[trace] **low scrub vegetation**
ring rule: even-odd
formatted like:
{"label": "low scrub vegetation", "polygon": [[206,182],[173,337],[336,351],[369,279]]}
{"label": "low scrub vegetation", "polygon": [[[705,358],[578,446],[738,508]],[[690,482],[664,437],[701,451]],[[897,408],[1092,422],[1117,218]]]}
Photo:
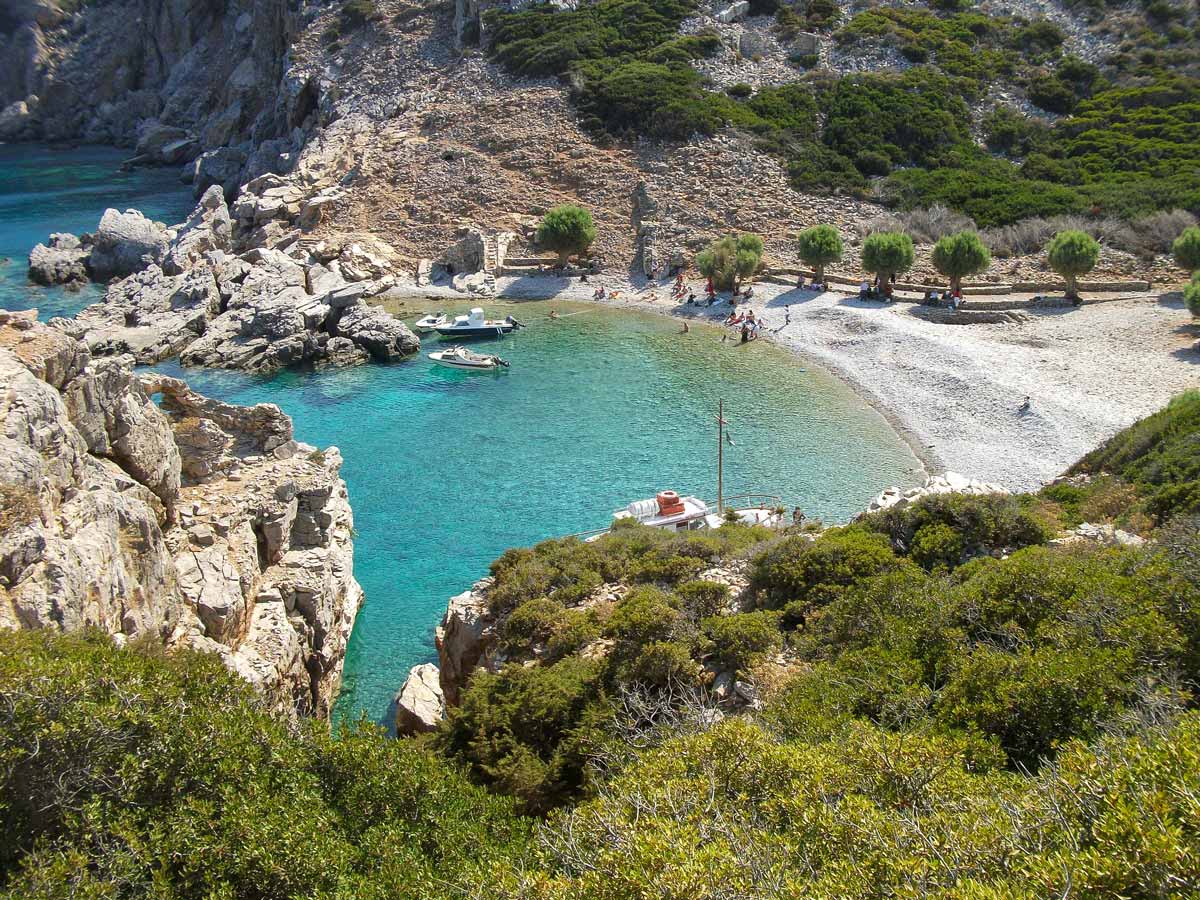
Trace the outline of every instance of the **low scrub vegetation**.
{"label": "low scrub vegetation", "polygon": [[[601,900],[660,897],[790,896],[1168,896],[1197,878],[1195,809],[1188,787],[1200,780],[1200,724],[1191,687],[1200,675],[1200,393],[1190,392],[1115,437],[1038,495],[931,496],[816,535],[727,524],[712,532],[679,534],[628,524],[589,544],[566,538],[508,552],[494,563],[491,598],[507,663],[496,673],[476,672],[439,732],[400,742],[363,723],[331,736],[317,725],[279,720],[212,656],[115,647],[107,636],[0,633],[0,896],[38,899],[83,896],[436,898],[451,895]],[[1084,519],[1136,527],[1153,538],[1141,547],[1052,540]],[[751,579],[742,596],[695,575],[718,564]],[[730,697],[758,696],[758,709],[729,710]]]}

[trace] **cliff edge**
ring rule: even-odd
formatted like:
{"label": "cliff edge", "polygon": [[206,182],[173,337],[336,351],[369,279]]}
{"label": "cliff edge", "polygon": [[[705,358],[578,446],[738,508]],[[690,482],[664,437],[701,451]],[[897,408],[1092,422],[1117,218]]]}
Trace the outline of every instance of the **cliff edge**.
{"label": "cliff edge", "polygon": [[276,709],[327,718],[339,684],[347,640],[364,595],[353,574],[352,516],[336,447],[321,451],[293,440],[291,420],[273,404],[242,408],[201,396],[178,379],[135,372],[130,356],[93,360],[86,344],[36,321],[36,313],[0,313],[0,628],[104,629],[119,643],[134,640],[212,651],[263,692]]}

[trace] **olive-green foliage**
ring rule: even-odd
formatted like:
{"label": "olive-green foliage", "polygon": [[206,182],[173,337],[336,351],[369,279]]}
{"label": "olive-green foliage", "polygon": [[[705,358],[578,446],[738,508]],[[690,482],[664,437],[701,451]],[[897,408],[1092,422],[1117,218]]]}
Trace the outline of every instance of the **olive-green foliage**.
{"label": "olive-green foliage", "polygon": [[1178,266],[1188,272],[1193,273],[1200,269],[1200,227],[1193,226],[1184,230],[1173,243],[1171,249],[1174,260]]}
{"label": "olive-green foliage", "polygon": [[952,287],[957,288],[965,276],[979,273],[986,270],[991,264],[991,254],[976,232],[962,232],[943,237],[935,244],[932,255],[932,262],[937,270],[950,279]]}
{"label": "olive-green foliage", "polygon": [[813,267],[816,281],[821,281],[824,276],[824,270],[826,266],[841,259],[843,252],[843,242],[837,229],[830,225],[815,225],[799,233],[797,241],[800,258],[808,265]]}
{"label": "olive-green foliage", "polygon": [[1077,281],[1079,276],[1091,271],[1098,260],[1100,248],[1098,242],[1085,232],[1069,230],[1060,232],[1054,236],[1047,247],[1047,260],[1051,268],[1066,279],[1068,296],[1076,296],[1078,292]]}
{"label": "olive-green foliage", "polygon": [[1194,811],[1188,786],[1200,779],[1200,715],[1192,713],[1171,727],[1064,747],[1057,766],[1026,777],[980,765],[978,749],[962,737],[940,734],[897,734],[859,723],[839,741],[782,740],[753,722],[732,719],[699,734],[680,737],[646,753],[618,775],[601,796],[541,826],[546,839],[537,879],[511,871],[497,877],[504,897],[603,900],[679,897],[715,900],[732,892],[751,897],[959,898],[1108,897],[1168,897],[1197,878]]}
{"label": "olive-green foliage", "polygon": [[1193,317],[1200,318],[1200,273],[1194,273],[1189,282],[1185,287],[1183,293],[1183,297],[1185,305]]}
{"label": "olive-green foliage", "polygon": [[606,633],[622,644],[635,647],[658,641],[668,641],[678,636],[678,631],[682,624],[682,617],[678,608],[678,601],[674,596],[656,588],[645,586],[633,589],[621,600],[606,623]]}
{"label": "olive-green foliage", "polygon": [[699,675],[700,667],[693,659],[690,647],[685,643],[670,641],[654,641],[638,648],[633,654],[622,660],[617,678],[626,685],[656,688],[677,688],[693,684]]}
{"label": "olive-green foliage", "polygon": [[748,612],[707,618],[702,624],[703,635],[711,648],[711,657],[721,668],[735,671],[747,669],[761,661],[766,654],[778,649],[782,640],[779,628],[779,614],[766,611]]}
{"label": "olive-green foliage", "polygon": [[445,896],[446,884],[470,884],[523,844],[528,827],[513,814],[510,801],[488,796],[435,756],[363,723],[332,738],[318,722],[290,723],[267,712],[249,686],[226,671],[215,656],[117,649],[106,634],[56,636],[46,631],[0,632],[0,895],[13,898],[158,897],[166,898],[344,896],[368,898]]}
{"label": "olive-green foliage", "polygon": [[728,586],[709,581],[690,581],[680,584],[675,590],[682,610],[692,621],[696,622],[714,615],[723,610],[728,602],[729,592]]}
{"label": "olive-green foliage", "polygon": [[349,0],[341,6],[341,16],[344,22],[351,27],[357,27],[364,24],[368,21],[377,17],[379,13],[375,0]]}
{"label": "olive-green foliage", "polygon": [[906,272],[914,263],[914,250],[911,238],[903,232],[877,232],[865,238],[862,248],[862,266],[868,272],[877,274],[886,281],[890,276]]}
{"label": "olive-green foliage", "polygon": [[728,235],[712,243],[709,248],[697,254],[695,262],[699,271],[704,275],[713,279],[714,285],[718,290],[727,290],[735,288],[742,279],[753,275],[760,265],[763,248],[762,240],[757,235],[743,234],[738,236]]}
{"label": "olive-green foliage", "polygon": [[899,568],[903,563],[891,550],[887,538],[880,534],[856,527],[829,530],[815,541],[804,535],[790,536],[776,543],[753,560],[752,579],[754,587],[763,592],[771,608],[785,610],[785,625],[801,624],[811,609],[829,603],[845,589],[859,580]]}
{"label": "olive-green foliage", "polygon": [[466,765],[474,777],[520,800],[526,810],[540,812],[576,793],[584,784],[589,750],[599,740],[607,713],[600,681],[603,667],[599,663],[571,656],[549,666],[508,665],[499,674],[476,673],[436,736],[436,745],[445,753]]}
{"label": "olive-green foliage", "polygon": [[[1021,498],[1003,494],[985,495],[943,494],[927,496],[900,508],[892,507],[864,516],[860,522],[861,527],[886,535],[895,553],[911,556],[914,561],[926,568],[942,565],[952,568],[976,556],[985,556],[1046,542],[1052,535],[1048,525],[1037,516]],[[950,554],[955,548],[958,552],[957,558]],[[952,538],[942,529],[950,529]]]}
{"label": "olive-green foliage", "polygon": [[595,239],[596,231],[590,212],[578,206],[566,204],[557,206],[548,211],[538,226],[535,239],[538,246],[552,251],[558,254],[560,262],[565,263],[569,256],[584,253]]}
{"label": "olive-green foliage", "polygon": [[1109,472],[1135,486],[1144,499],[1147,510],[1160,524],[1177,515],[1200,512],[1200,391],[1191,390],[1175,397],[1164,409],[1145,418],[1119,433],[1083,458],[1069,471],[1073,474]]}

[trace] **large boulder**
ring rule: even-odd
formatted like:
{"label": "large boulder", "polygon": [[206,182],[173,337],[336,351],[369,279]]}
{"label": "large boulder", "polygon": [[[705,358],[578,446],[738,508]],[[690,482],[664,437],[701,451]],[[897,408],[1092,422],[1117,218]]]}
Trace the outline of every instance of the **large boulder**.
{"label": "large boulder", "polygon": [[115,277],[125,277],[162,262],[172,235],[163,224],[152,221],[133,208],[122,213],[110,208],[103,215],[96,233],[88,263],[92,277],[99,281],[107,281]]}
{"label": "large boulder", "polygon": [[44,285],[53,285],[88,282],[88,271],[88,261],[91,249],[83,247],[77,237],[67,234],[51,234],[48,244],[37,244],[29,254],[29,277],[33,282]]}
{"label": "large boulder", "polygon": [[420,340],[405,324],[382,309],[361,304],[344,310],[336,321],[335,332],[337,336],[345,337],[367,350],[376,360],[391,361],[403,358],[420,350]]}
{"label": "large boulder", "polygon": [[190,171],[194,196],[199,197],[213,185],[221,186],[226,198],[231,199],[236,194],[241,181],[241,174],[247,162],[247,155],[245,151],[231,147],[220,147],[201,154],[193,162]]}
{"label": "large boulder", "polygon": [[489,607],[487,592],[493,579],[485,578],[476,583],[471,589],[451,598],[442,621],[436,630],[435,635],[439,658],[440,683],[446,702],[453,705],[458,703],[460,694],[473,671],[480,665],[486,665],[497,638],[497,622]]}
{"label": "large boulder", "polygon": [[196,208],[185,222],[178,228],[178,232],[167,253],[163,265],[166,274],[180,274],[200,264],[207,254],[215,252],[228,253],[232,246],[233,224],[221,188],[214,185],[205,192]]}
{"label": "large boulder", "polygon": [[413,735],[433,731],[444,718],[446,706],[440,683],[440,674],[437,666],[428,663],[413,667],[401,689],[396,696],[395,728],[398,735]]}

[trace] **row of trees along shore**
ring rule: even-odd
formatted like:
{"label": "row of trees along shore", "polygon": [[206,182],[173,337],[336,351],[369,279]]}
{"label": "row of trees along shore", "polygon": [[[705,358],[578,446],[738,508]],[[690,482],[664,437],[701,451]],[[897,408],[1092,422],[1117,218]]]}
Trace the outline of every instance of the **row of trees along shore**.
{"label": "row of trees along shore", "polygon": [[[764,242],[757,234],[725,235],[696,255],[695,264],[702,275],[711,279],[717,290],[737,290],[741,282],[761,268]],[[591,214],[577,205],[560,205],[548,211],[535,234],[538,246],[556,253],[560,264],[564,266],[572,255],[585,254],[597,235]],[[952,291],[960,291],[963,279],[986,271],[991,266],[991,253],[976,231],[965,231],[941,237],[933,247],[931,260],[936,270],[948,279]],[[1095,269],[1101,246],[1091,235],[1079,230],[1058,231],[1045,248],[1049,267],[1064,279],[1068,298],[1078,298],[1078,279]],[[874,232],[863,241],[861,257],[863,270],[885,282],[909,270],[916,261],[912,238],[902,231]],[[796,239],[799,256],[814,272],[814,281],[824,282],[826,267],[843,259],[844,245],[839,231],[831,225],[818,224],[801,231]],[[1177,265],[1194,274],[1184,293],[1185,303],[1193,315],[1200,316],[1200,227],[1189,227],[1173,242],[1173,254]]]}

